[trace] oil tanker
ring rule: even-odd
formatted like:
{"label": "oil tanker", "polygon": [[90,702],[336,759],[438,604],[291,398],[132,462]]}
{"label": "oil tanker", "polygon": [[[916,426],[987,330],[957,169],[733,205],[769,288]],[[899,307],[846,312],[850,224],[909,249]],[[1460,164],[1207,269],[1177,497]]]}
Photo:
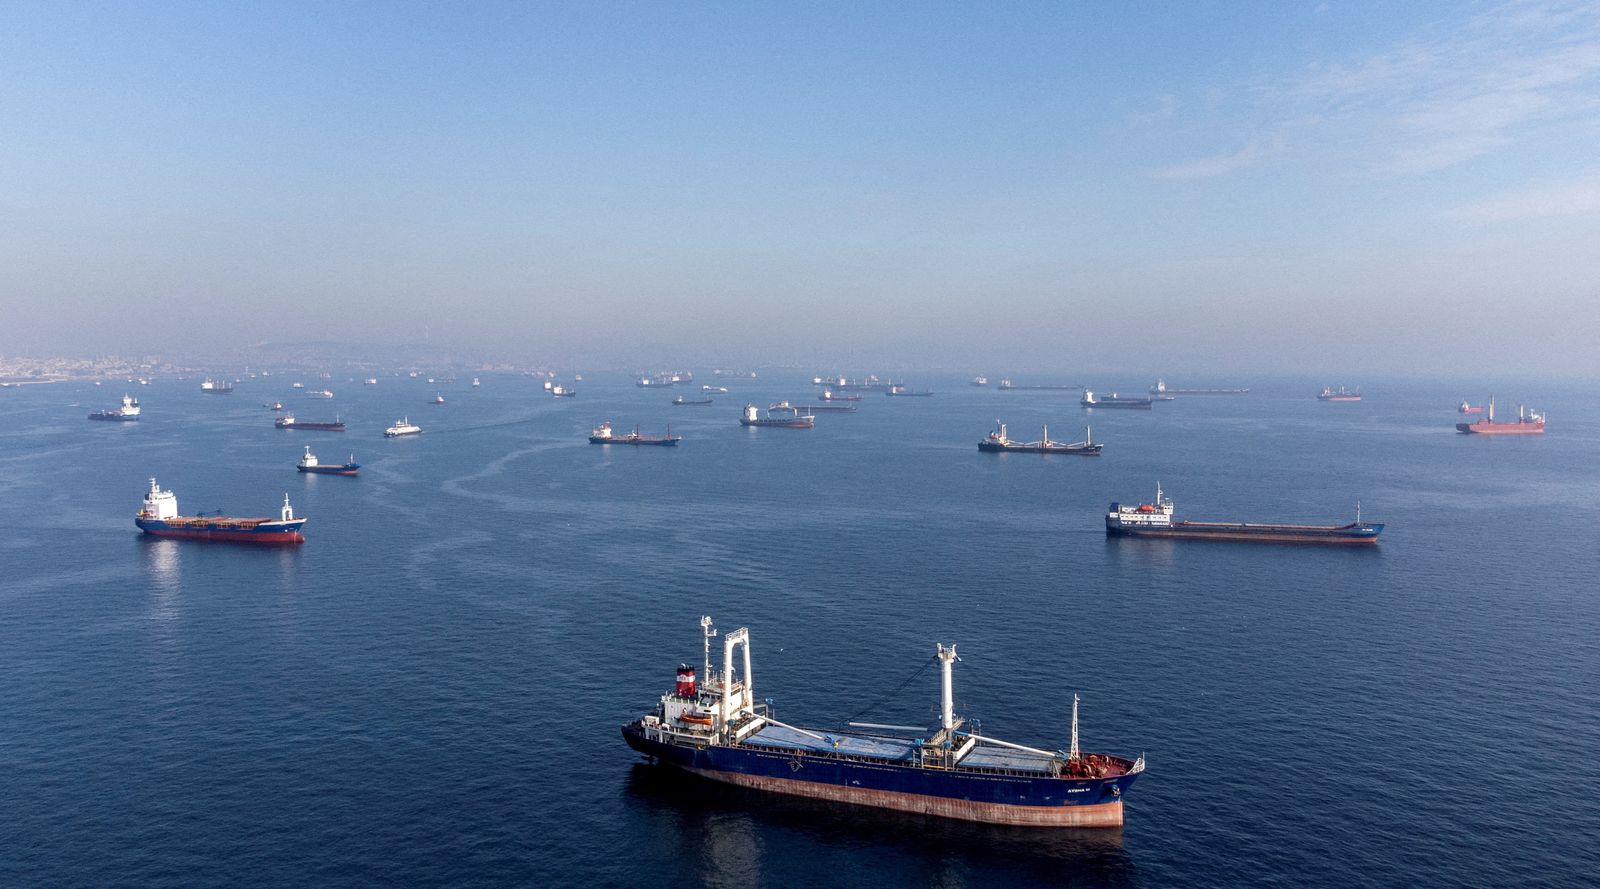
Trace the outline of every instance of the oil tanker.
{"label": "oil tanker", "polygon": [[[1055,828],[1118,827],[1124,824],[1123,796],[1146,767],[1145,759],[1080,751],[1078,741],[1078,696],[1074,696],[1070,747],[1066,750],[1033,747],[994,738],[954,712],[952,672],[956,646],[935,646],[942,673],[940,719],[932,726],[904,726],[850,722],[850,731],[812,730],[777,721],[772,701],[760,702],[752,689],[749,629],[743,627],[723,635],[722,671],[711,670],[712,620],[706,616],[701,621],[705,656],[703,680],[698,682],[694,666],[679,665],[675,684],[651,711],[621,728],[626,744],[652,761],[712,780],[770,792],[982,823]],[[742,649],[742,670],[735,671],[735,653]]]}
{"label": "oil tanker", "polygon": [[681,437],[673,436],[669,424],[666,434],[661,436],[641,434],[640,428],[637,424],[632,432],[621,435],[615,435],[608,420],[592,430],[588,439],[591,444],[616,444],[650,446],[675,446],[681,441]]}
{"label": "oil tanker", "polygon": [[1495,420],[1494,399],[1491,395],[1485,419],[1468,423],[1456,423],[1457,431],[1464,434],[1519,435],[1543,434],[1545,430],[1545,418],[1541,413],[1529,413],[1523,405],[1519,405],[1517,421],[1513,422],[1499,422]]}
{"label": "oil tanker", "polygon": [[295,517],[286,493],[278,520],[269,517],[251,518],[237,518],[218,515],[179,516],[175,495],[169,490],[160,490],[155,478],[150,478],[150,486],[134,524],[145,533],[154,536],[209,540],[271,544],[304,542],[301,528],[307,519]]}
{"label": "oil tanker", "polygon": [[1196,539],[1205,540],[1342,545],[1372,545],[1377,543],[1384,524],[1362,522],[1358,503],[1355,521],[1344,525],[1318,525],[1173,521],[1173,501],[1165,498],[1158,482],[1155,501],[1134,506],[1111,502],[1105,521],[1107,536]]}
{"label": "oil tanker", "polygon": [[118,408],[96,411],[88,414],[88,419],[100,421],[128,422],[140,420],[141,409],[138,400],[125,393]]}

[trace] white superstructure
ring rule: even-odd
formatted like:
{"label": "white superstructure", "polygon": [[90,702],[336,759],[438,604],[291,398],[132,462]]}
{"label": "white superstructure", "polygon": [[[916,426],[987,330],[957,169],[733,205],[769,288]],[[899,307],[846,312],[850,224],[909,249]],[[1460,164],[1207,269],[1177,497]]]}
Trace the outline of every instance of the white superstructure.
{"label": "white superstructure", "polygon": [[1163,492],[1158,481],[1155,503],[1142,503],[1136,506],[1124,506],[1120,504],[1113,504],[1107,515],[1108,526],[1140,528],[1171,528],[1174,509],[1172,501],[1164,498]]}
{"label": "white superstructure", "polygon": [[411,424],[407,418],[403,417],[383,432],[386,437],[395,437],[418,434],[422,431],[421,427]]}
{"label": "white superstructure", "polygon": [[151,477],[150,482],[150,488],[144,499],[140,515],[142,517],[163,520],[172,519],[179,515],[175,495],[169,490],[160,489],[155,478]]}

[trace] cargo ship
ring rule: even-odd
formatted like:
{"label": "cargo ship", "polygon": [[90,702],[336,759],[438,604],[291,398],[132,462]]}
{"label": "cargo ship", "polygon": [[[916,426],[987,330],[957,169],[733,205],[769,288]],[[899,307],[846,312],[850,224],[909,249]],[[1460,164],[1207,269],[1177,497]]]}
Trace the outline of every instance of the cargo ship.
{"label": "cargo ship", "polygon": [[914,397],[930,397],[934,395],[933,390],[912,390],[904,385],[898,384],[894,384],[889,386],[885,393],[889,396]]}
{"label": "cargo ship", "polygon": [[421,427],[411,424],[408,419],[403,417],[394,424],[384,430],[384,437],[399,437],[420,434],[422,431]]}
{"label": "cargo ship", "polygon": [[1085,389],[1079,404],[1085,408],[1100,408],[1139,409],[1148,410],[1152,408],[1154,399],[1149,397],[1135,397],[1121,396],[1115,392],[1102,396],[1097,396],[1094,391]]}
{"label": "cargo ship", "polygon": [[230,394],[233,390],[233,386],[225,380],[215,380],[208,378],[201,383],[201,391],[206,393],[215,394]]}
{"label": "cargo ship", "polygon": [[560,385],[554,385],[550,391],[553,397],[561,398],[566,397],[576,397],[576,390],[566,388]]}
{"label": "cargo ship", "polygon": [[1173,521],[1173,502],[1165,498],[1158,482],[1155,501],[1134,506],[1111,503],[1105,520],[1107,537],[1118,536],[1282,543],[1298,543],[1336,545],[1375,545],[1384,527],[1382,523],[1362,522],[1358,503],[1355,521],[1344,525],[1317,525]]}
{"label": "cargo ship", "polygon": [[688,399],[681,395],[674,398],[671,403],[676,406],[684,406],[709,405],[713,403],[713,399],[709,398],[701,399]]}
{"label": "cargo ship", "polygon": [[1331,402],[1358,402],[1363,399],[1359,391],[1351,392],[1342,386],[1335,390],[1330,387],[1324,387],[1317,397],[1320,401]]}
{"label": "cargo ship", "polygon": [[[942,668],[939,722],[930,726],[903,726],[850,722],[848,731],[812,730],[777,721],[772,701],[760,701],[753,692],[749,632],[743,627],[723,635],[722,671],[711,670],[712,620],[701,618],[705,659],[703,680],[689,664],[679,665],[674,685],[651,711],[620,729],[629,747],[656,763],[711,780],[769,792],[980,823],[1053,828],[1122,827],[1124,795],[1146,766],[1145,759],[1080,751],[1078,740],[1078,697],[1074,695],[1070,746],[1066,750],[1041,748],[1002,740],[980,732],[976,722],[955,714],[952,672],[957,646],[936,645],[935,657]],[[741,668],[736,674],[735,651],[742,652]]]}
{"label": "cargo ship", "polygon": [[980,452],[1007,452],[1099,456],[1103,446],[1092,442],[1092,430],[1087,427],[1084,441],[1071,443],[1052,441],[1048,436],[1048,425],[1043,426],[1043,437],[1041,441],[1031,442],[1019,442],[1008,439],[1006,424],[996,420],[997,428],[977,444]]}
{"label": "cargo ship", "polygon": [[1175,396],[1182,395],[1244,395],[1251,391],[1247,388],[1168,388],[1163,379],[1158,378],[1157,382],[1150,390],[1150,394],[1154,396],[1169,395]]}
{"label": "cargo ship", "polygon": [[1077,390],[1083,386],[1075,385],[1035,384],[1016,384],[1008,378],[1003,378],[998,384],[997,389],[1011,391],[1054,391]]}
{"label": "cargo ship", "polygon": [[665,436],[642,435],[637,424],[633,431],[619,436],[615,434],[608,420],[590,432],[588,441],[592,444],[616,444],[650,446],[675,446],[681,441],[681,437],[672,436],[669,424]]}
{"label": "cargo ship", "polygon": [[1485,413],[1485,406],[1474,406],[1463,400],[1457,408],[1458,413],[1464,414]]}
{"label": "cargo ship", "polygon": [[274,544],[279,543],[299,543],[305,541],[300,529],[307,519],[295,517],[286,493],[279,518],[241,518],[199,515],[191,517],[179,515],[175,496],[172,491],[160,489],[155,479],[150,478],[150,488],[134,521],[142,531],[153,536],[208,540]]}
{"label": "cargo ship", "polygon": [[973,378],[970,385],[975,386],[987,386],[989,382],[987,377],[981,375]]}
{"label": "cargo ship", "polygon": [[125,393],[121,400],[121,406],[114,409],[95,411],[87,415],[89,420],[123,422],[136,421],[140,419],[141,409],[138,400]]}
{"label": "cargo ship", "polygon": [[802,414],[796,409],[791,408],[792,416],[774,416],[774,411],[770,408],[763,417],[754,403],[747,403],[740,421],[743,427],[813,428],[815,424],[814,415]]}
{"label": "cargo ship", "polygon": [[863,396],[852,394],[837,394],[831,389],[824,389],[819,398],[824,401],[837,401],[858,402],[863,400]]}
{"label": "cargo ship", "polygon": [[1545,418],[1543,414],[1530,412],[1522,405],[1518,405],[1518,419],[1514,422],[1496,422],[1495,417],[1495,408],[1494,399],[1491,395],[1485,419],[1473,422],[1456,424],[1457,432],[1470,434],[1515,435],[1544,434],[1545,430]]}
{"label": "cargo ship", "polygon": [[302,473],[327,474],[350,476],[357,475],[361,464],[356,463],[352,454],[348,462],[341,464],[322,464],[307,445],[304,454],[297,464],[297,470]]}
{"label": "cargo ship", "polygon": [[307,390],[305,393],[306,397],[317,398],[331,399],[335,397],[333,391],[326,389],[319,390]]}
{"label": "cargo ship", "polygon": [[311,421],[298,419],[290,413],[274,419],[274,427],[281,429],[342,432],[346,431],[346,426],[338,416],[334,421]]}

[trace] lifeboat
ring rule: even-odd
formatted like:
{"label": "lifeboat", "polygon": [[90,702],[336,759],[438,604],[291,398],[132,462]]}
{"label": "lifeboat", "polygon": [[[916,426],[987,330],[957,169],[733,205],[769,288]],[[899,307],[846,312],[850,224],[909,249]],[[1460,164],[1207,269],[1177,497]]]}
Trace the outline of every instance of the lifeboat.
{"label": "lifeboat", "polygon": [[713,714],[706,711],[686,711],[678,716],[678,720],[686,724],[700,726],[708,728],[713,725]]}

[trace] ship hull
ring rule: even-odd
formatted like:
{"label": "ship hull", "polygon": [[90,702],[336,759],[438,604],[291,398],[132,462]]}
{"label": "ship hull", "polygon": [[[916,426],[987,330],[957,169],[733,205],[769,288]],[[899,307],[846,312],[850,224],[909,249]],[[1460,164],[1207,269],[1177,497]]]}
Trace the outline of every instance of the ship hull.
{"label": "ship hull", "polygon": [[305,520],[285,521],[266,521],[254,527],[238,527],[237,523],[258,520],[221,520],[209,521],[192,519],[184,522],[171,522],[163,520],[136,518],[136,525],[146,534],[158,537],[265,544],[291,544],[305,542],[300,530]]}
{"label": "ship hull", "polygon": [[293,423],[287,423],[275,422],[276,428],[297,430],[343,432],[347,430],[344,423],[326,423],[304,422],[297,421]]}
{"label": "ship hull", "polygon": [[1129,537],[1204,540],[1236,542],[1282,543],[1349,546],[1371,546],[1378,542],[1383,526],[1379,524],[1364,528],[1207,523],[1175,523],[1169,528],[1136,528],[1107,524],[1107,537]]}
{"label": "ship hull", "polygon": [[588,439],[591,444],[606,445],[662,446],[674,447],[681,440],[677,438],[665,439],[653,439],[601,438],[592,436]]}
{"label": "ship hull", "polygon": [[1464,434],[1501,435],[1539,435],[1544,433],[1545,429],[1543,424],[1528,423],[1499,423],[1478,422],[1474,423],[1456,423],[1457,431]]}
{"label": "ship hull", "polygon": [[633,724],[621,729],[629,747],[658,761],[706,779],[750,788],[796,796],[990,824],[1047,827],[1120,827],[1123,823],[1122,795],[1138,774],[1096,779],[1073,779],[986,774],[909,766],[887,761],[837,759],[823,756],[725,746],[687,747],[647,739]]}
{"label": "ship hull", "polygon": [[123,422],[137,422],[140,418],[137,416],[126,416],[114,413],[106,415],[95,413],[88,414],[88,419],[96,421]]}
{"label": "ship hull", "polygon": [[1137,401],[1098,401],[1091,403],[1081,403],[1082,407],[1089,409],[1121,409],[1150,410],[1153,406],[1153,402],[1145,400]]}
{"label": "ship hull", "polygon": [[740,419],[741,426],[752,427],[795,428],[807,429],[813,428],[814,422],[807,420],[750,420]]}
{"label": "ship hull", "polygon": [[1067,446],[1052,446],[1048,447],[1031,445],[1019,445],[1015,444],[1005,445],[984,441],[978,443],[978,448],[981,452],[992,453],[1024,453],[1057,454],[1087,456],[1100,456],[1102,445],[1093,445],[1077,447]]}
{"label": "ship hull", "polygon": [[298,466],[297,470],[303,473],[353,476],[357,475],[360,467],[354,463],[349,465],[310,466]]}
{"label": "ship hull", "polygon": [[1359,402],[1362,400],[1360,396],[1319,396],[1319,401],[1330,402]]}

